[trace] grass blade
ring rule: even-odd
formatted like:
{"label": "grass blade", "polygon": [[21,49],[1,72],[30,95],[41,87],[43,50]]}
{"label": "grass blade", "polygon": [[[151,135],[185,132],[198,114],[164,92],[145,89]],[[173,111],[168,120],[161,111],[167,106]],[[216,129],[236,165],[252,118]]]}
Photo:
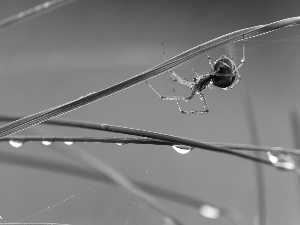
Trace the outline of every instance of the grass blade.
{"label": "grass blade", "polygon": [[[123,145],[126,144],[145,144],[165,146],[181,145],[178,143],[167,141],[159,140],[151,138],[144,137],[140,138],[130,138],[108,137],[85,137],[57,136],[14,136],[12,137],[5,137],[0,140],[0,142],[5,142],[14,141],[22,143],[33,142],[49,142],[44,145],[49,145],[56,142],[86,143],[111,143]],[[300,156],[300,149],[294,149],[279,147],[262,146],[256,145],[238,144],[230,143],[208,142],[202,142],[202,143],[222,148],[227,148],[234,151],[249,152],[260,152],[267,153],[265,152],[279,153],[283,152],[292,155]]]}
{"label": "grass blade", "polygon": [[277,30],[281,28],[300,24],[300,17],[293,17],[268,24],[251,27],[236,31],[222,36],[195,47],[180,54],[148,70],[129,79],[100,91],[94,92],[75,100],[35,114],[26,117],[19,120],[0,127],[0,138],[4,137],[36,125],[64,114],[94,102],[108,96],[137,84],[141,82],[159,75],[184,63],[198,56],[203,53],[222,46],[226,44],[244,39],[246,39],[261,35]]}
{"label": "grass blade", "polygon": [[49,11],[65,5],[69,3],[76,1],[74,0],[51,0],[39,5],[21,12],[17,14],[4,19],[1,21],[0,22],[0,29],[22,22],[27,19],[40,15]]}

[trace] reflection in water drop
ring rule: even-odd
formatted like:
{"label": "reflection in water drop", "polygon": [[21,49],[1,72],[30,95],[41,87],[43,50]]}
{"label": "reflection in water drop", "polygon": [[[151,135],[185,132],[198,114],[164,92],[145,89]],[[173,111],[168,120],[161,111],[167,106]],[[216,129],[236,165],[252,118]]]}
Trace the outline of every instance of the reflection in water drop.
{"label": "reflection in water drop", "polygon": [[193,148],[189,146],[181,145],[173,145],[173,147],[172,145],[173,149],[177,150],[175,151],[181,154],[186,154],[190,152]]}
{"label": "reflection in water drop", "polygon": [[275,154],[269,151],[268,150],[267,155],[271,163],[275,166],[282,169],[293,170],[296,168],[296,165],[292,157],[288,154],[284,152],[282,152]]}
{"label": "reflection in water drop", "polygon": [[65,141],[64,144],[69,145],[71,145],[75,142],[69,141]]}
{"label": "reflection in water drop", "polygon": [[199,209],[199,213],[203,216],[207,218],[214,219],[218,218],[219,216],[220,218],[220,210],[217,208],[207,205],[202,205]]}
{"label": "reflection in water drop", "polygon": [[50,141],[42,141],[42,144],[47,146],[52,144],[52,142]]}
{"label": "reflection in water drop", "polygon": [[9,142],[11,146],[16,147],[14,148],[18,148],[22,146],[24,144],[22,142],[13,140],[10,140]]}
{"label": "reflection in water drop", "polygon": [[270,162],[274,163],[273,164],[277,163],[279,159],[278,158],[278,157],[274,155],[270,152],[268,150],[267,154]]}

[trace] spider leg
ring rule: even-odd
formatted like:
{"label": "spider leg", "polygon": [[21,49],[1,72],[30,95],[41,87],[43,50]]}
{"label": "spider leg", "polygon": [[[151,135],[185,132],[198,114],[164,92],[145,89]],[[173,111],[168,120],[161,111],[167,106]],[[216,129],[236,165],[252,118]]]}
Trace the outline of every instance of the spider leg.
{"label": "spider leg", "polygon": [[173,71],[171,70],[168,71],[168,72],[173,81],[179,82],[178,83],[186,86],[190,88],[191,89],[193,88],[194,84],[194,83],[189,81],[184,78],[181,77]]}
{"label": "spider leg", "polygon": [[[235,82],[229,87],[228,88],[228,89],[232,89],[239,81],[240,79],[241,81],[241,77],[238,70],[240,69],[245,62],[246,61],[245,56],[245,49],[244,38],[244,34],[243,37],[243,56],[241,60],[241,62],[237,68],[233,71],[233,73],[236,72],[238,77],[237,78]],[[232,57],[231,53],[230,53],[232,61],[233,61],[233,57]]]}
{"label": "spider leg", "polygon": [[186,111],[181,109],[181,107],[179,107],[180,112],[184,114],[196,114],[201,115],[209,112],[209,108],[203,93],[202,92],[198,92],[198,93],[200,96],[200,100],[203,102],[204,106],[204,108],[207,110],[201,111]]}
{"label": "spider leg", "polygon": [[[194,82],[191,82],[180,76],[170,69],[168,72],[170,76],[172,84],[174,96],[164,96],[162,95],[151,86],[147,81],[146,79],[146,83],[159,98],[163,100],[175,100],[177,104],[179,111],[184,114],[203,114],[208,112],[208,106],[202,92],[199,93],[197,90],[197,84],[196,86]],[[204,107],[207,110],[203,111],[188,111],[182,110],[182,109],[178,101],[179,100],[188,101],[193,98],[196,93],[200,94],[200,98],[204,103]],[[174,82],[177,82],[190,88],[192,91],[190,95],[186,97],[182,96],[177,96],[175,90],[174,86]],[[163,43],[162,42],[163,49],[163,53],[165,61],[167,60],[165,52]],[[201,76],[197,74],[195,70],[192,68],[197,76],[198,80]]]}
{"label": "spider leg", "polygon": [[213,70],[213,65],[211,59],[211,57],[205,52],[206,55],[208,60],[211,67],[212,72],[214,69]]}
{"label": "spider leg", "polygon": [[[193,97],[195,94],[197,90],[195,85],[193,86],[191,95],[186,97],[182,96],[164,96],[162,95],[158,92],[146,81],[146,82],[148,85],[159,98],[163,100],[175,100],[175,101],[179,100],[188,101],[193,98]],[[173,89],[174,91],[174,88]]]}
{"label": "spider leg", "polygon": [[[185,85],[189,87],[191,90],[193,86],[193,83],[188,81],[184,78],[181,77],[173,71],[171,70],[168,71],[168,72],[171,78],[172,82],[172,84],[174,84],[173,81],[175,81],[183,85]],[[165,61],[167,61],[166,55],[164,47],[164,45],[162,42],[163,53]],[[176,95],[174,88],[174,85],[173,88],[174,95]]]}
{"label": "spider leg", "polygon": [[[150,85],[146,80],[147,85],[153,90],[153,92],[157,94],[159,98],[163,99],[164,100],[183,100],[187,101],[193,97],[196,91],[196,89],[192,92],[191,96],[186,97],[182,96],[176,96],[174,85],[173,88],[174,96],[162,96],[159,92],[155,90],[155,88]],[[186,86],[191,89],[195,88],[194,87],[194,83],[189,81],[184,78],[181,77],[173,71],[171,70],[168,71],[172,82],[172,86],[174,83],[174,81]],[[166,61],[166,57],[163,43],[162,42],[163,50],[163,54]]]}

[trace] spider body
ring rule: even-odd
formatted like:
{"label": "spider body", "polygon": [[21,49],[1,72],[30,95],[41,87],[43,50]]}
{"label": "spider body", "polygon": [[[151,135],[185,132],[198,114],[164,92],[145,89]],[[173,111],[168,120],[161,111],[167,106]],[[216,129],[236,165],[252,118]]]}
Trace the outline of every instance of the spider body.
{"label": "spider body", "polygon": [[234,82],[236,78],[237,74],[236,66],[233,60],[230,59],[224,55],[214,62],[212,66],[211,77],[212,83],[216,86],[220,88],[227,88],[231,86]]}
{"label": "spider body", "polygon": [[204,90],[212,81],[212,75],[210,74],[206,74],[208,75],[203,75],[193,79],[194,85],[196,86],[197,92],[200,92]]}
{"label": "spider body", "polygon": [[[211,67],[211,71],[203,75],[198,74],[193,67],[191,67],[196,75],[193,81],[189,81],[185,78],[183,78],[177,74],[172,70],[168,70],[172,83],[174,96],[164,96],[160,94],[146,81],[147,84],[160,99],[165,100],[175,100],[180,112],[184,114],[197,114],[201,115],[209,112],[208,106],[203,93],[202,92],[207,86],[212,90],[211,83],[217,87],[227,90],[231,90],[237,83],[241,78],[239,74],[238,70],[245,62],[245,52],[244,41],[243,43],[243,56],[241,62],[238,67],[234,62],[233,57],[229,58],[224,55],[222,56],[213,63],[212,62],[210,56],[206,53],[209,63]],[[178,101],[180,100],[187,101],[193,98],[195,94],[199,95],[200,99],[204,105],[204,110],[199,110],[187,111],[182,109]],[[187,97],[183,96],[177,96],[175,92],[174,85],[174,81],[182,85],[186,86],[192,90],[191,94]],[[163,50],[164,56],[166,61],[164,49]]]}

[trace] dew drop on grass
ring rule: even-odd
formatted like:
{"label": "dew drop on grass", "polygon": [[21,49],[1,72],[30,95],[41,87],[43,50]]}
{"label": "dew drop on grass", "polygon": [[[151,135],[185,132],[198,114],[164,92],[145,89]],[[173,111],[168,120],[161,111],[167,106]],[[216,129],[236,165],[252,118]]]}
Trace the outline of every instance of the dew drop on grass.
{"label": "dew drop on grass", "polygon": [[22,142],[13,140],[10,140],[9,142],[11,146],[16,147],[14,148],[18,148],[22,146],[24,144]]}
{"label": "dew drop on grass", "polygon": [[186,154],[190,152],[193,148],[189,146],[181,145],[174,145],[172,146],[175,151],[181,154]]}
{"label": "dew drop on grass", "polygon": [[163,220],[164,218],[163,225],[175,225],[175,222],[170,218],[166,216],[164,216]]}
{"label": "dew drop on grass", "polygon": [[50,141],[42,141],[42,144],[46,146],[48,146],[52,144],[52,142]]}
{"label": "dew drop on grass", "polygon": [[69,141],[65,141],[64,144],[69,145],[71,145],[75,142]]}
{"label": "dew drop on grass", "polygon": [[199,209],[199,213],[203,216],[210,219],[215,219],[219,217],[220,217],[220,210],[217,208],[207,205],[202,205]]}
{"label": "dew drop on grass", "polygon": [[42,4],[44,8],[45,6],[45,8],[50,6],[51,4],[49,2],[44,2],[46,3]]}
{"label": "dew drop on grass", "polygon": [[292,157],[288,154],[284,152],[282,152],[275,154],[269,151],[268,150],[267,155],[268,157],[270,162],[275,166],[280,169],[294,170],[296,167],[296,165]]}

